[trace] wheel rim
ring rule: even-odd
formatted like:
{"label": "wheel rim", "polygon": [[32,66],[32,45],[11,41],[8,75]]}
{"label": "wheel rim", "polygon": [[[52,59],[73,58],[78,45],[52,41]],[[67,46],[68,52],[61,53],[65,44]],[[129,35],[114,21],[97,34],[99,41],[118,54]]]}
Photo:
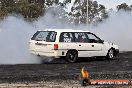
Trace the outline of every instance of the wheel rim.
{"label": "wheel rim", "polygon": [[75,60],[75,54],[73,52],[69,54],[69,60],[72,62],[76,61]]}
{"label": "wheel rim", "polygon": [[114,57],[112,48],[109,52],[109,58],[113,58]]}

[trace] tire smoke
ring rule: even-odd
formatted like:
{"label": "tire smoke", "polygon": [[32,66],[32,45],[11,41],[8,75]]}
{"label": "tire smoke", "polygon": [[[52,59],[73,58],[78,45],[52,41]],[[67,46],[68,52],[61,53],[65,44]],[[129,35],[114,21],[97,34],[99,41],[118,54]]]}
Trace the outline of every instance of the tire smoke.
{"label": "tire smoke", "polygon": [[31,34],[33,34],[35,30],[35,28],[31,25],[33,24],[30,24],[24,21],[21,17],[17,18],[12,16],[8,16],[5,20],[0,22],[0,30],[1,28],[0,37],[0,64],[27,64],[27,63],[29,64],[40,63],[39,59],[37,59],[37,57],[30,55],[28,49],[28,45],[29,37],[31,37],[30,33]]}
{"label": "tire smoke", "polygon": [[121,51],[132,51],[132,46],[131,48],[132,42],[132,34],[131,36],[132,30],[132,12],[121,11],[119,12],[113,12],[113,11],[109,13],[109,18],[105,21],[97,26],[92,26],[91,29],[93,28],[93,30],[91,31],[93,31],[97,34],[103,39],[107,41],[112,42],[118,45],[119,45],[120,52]]}

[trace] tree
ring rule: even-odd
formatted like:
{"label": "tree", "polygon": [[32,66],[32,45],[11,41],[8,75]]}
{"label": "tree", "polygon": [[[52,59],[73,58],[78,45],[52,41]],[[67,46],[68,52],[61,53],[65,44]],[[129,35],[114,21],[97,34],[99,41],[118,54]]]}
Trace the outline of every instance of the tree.
{"label": "tree", "polygon": [[[21,15],[28,21],[30,21],[37,20],[37,19],[45,14],[45,10],[46,10],[51,7],[54,8],[54,5],[59,5],[59,4],[61,5],[63,10],[62,9],[63,13],[63,17],[66,16],[67,16],[68,20],[73,23],[86,23],[87,13],[87,0],[75,0],[75,1],[71,9],[71,12],[64,12],[67,4],[71,3],[71,0],[64,0],[64,2],[63,3],[59,3],[59,0],[0,0],[0,18],[3,18],[9,15],[10,14]],[[98,4],[97,1],[89,0],[88,1],[88,22],[91,23],[97,23],[102,21],[108,17],[108,15],[105,9],[105,6]],[[119,6],[119,8],[124,7],[126,6],[124,4],[123,6]],[[55,12],[57,12],[56,10]]]}
{"label": "tree", "polygon": [[4,19],[7,15],[8,17],[8,14],[12,12],[13,9],[9,7],[11,7],[11,4],[13,4],[13,0],[0,0],[0,19]]}
{"label": "tree", "polygon": [[44,4],[45,2],[45,0],[0,0],[0,18],[3,18],[9,15],[10,14],[22,15],[26,20],[31,21],[36,19],[44,14],[45,8],[46,8]]}
{"label": "tree", "polygon": [[[108,16],[108,14],[107,14],[105,6],[97,3],[97,1],[88,0],[88,23],[95,23],[100,22],[107,18]],[[71,12],[69,14],[75,23],[86,23],[87,15],[87,0],[75,0],[74,5],[71,9]]]}
{"label": "tree", "polygon": [[6,18],[7,14],[8,16],[8,11],[5,9],[0,9],[0,19],[2,19]]}
{"label": "tree", "polygon": [[40,0],[19,0],[16,5],[16,11],[13,12],[21,15],[28,21],[32,21],[35,20],[39,17],[43,15],[45,9],[44,5],[44,1]]}
{"label": "tree", "polygon": [[129,6],[125,3],[121,3],[123,4],[119,5],[116,7],[118,11],[121,10],[127,11],[131,11],[132,10],[132,6]]}
{"label": "tree", "polygon": [[9,12],[7,13],[12,13],[13,9],[14,8],[10,8],[14,5],[14,0],[0,0],[1,4],[1,9],[5,9]]}

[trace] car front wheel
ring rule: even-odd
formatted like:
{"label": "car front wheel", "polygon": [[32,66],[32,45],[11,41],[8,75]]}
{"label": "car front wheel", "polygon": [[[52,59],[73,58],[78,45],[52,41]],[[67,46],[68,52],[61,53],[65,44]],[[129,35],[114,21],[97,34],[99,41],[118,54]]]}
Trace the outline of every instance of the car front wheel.
{"label": "car front wheel", "polygon": [[112,49],[110,49],[107,54],[106,58],[109,59],[113,59],[114,57],[114,50]]}

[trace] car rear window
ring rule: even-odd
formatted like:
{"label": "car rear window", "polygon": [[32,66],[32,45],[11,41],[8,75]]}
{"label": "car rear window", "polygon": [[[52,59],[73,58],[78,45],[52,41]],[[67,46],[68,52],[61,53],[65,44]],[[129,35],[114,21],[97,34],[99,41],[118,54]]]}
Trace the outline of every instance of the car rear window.
{"label": "car rear window", "polygon": [[56,39],[56,35],[57,33],[53,31],[37,31],[33,36],[31,39],[31,40],[42,41],[51,42],[55,42]]}

